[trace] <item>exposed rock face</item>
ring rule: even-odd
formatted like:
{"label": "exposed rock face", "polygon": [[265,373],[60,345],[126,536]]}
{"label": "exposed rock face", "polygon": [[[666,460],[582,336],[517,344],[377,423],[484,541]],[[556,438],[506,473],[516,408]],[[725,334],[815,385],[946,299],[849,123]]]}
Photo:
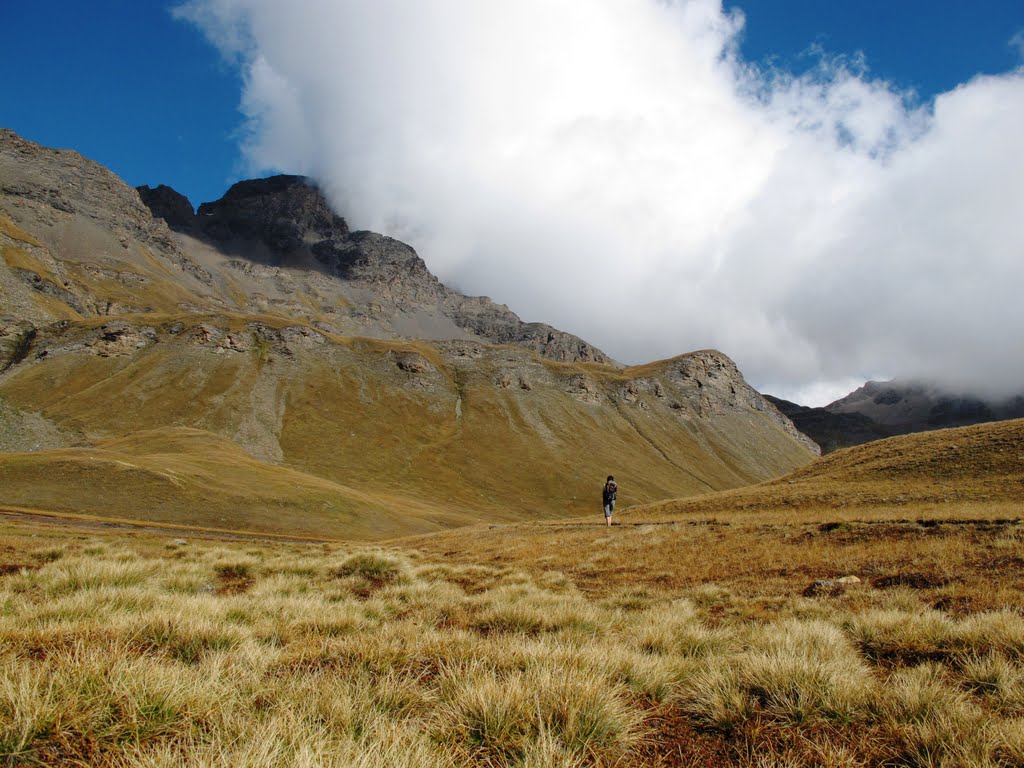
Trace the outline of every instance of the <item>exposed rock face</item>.
{"label": "exposed rock face", "polygon": [[162,218],[170,228],[180,231],[191,232],[196,229],[196,215],[192,205],[187,198],[170,187],[165,185],[160,185],[154,188],[144,185],[136,188],[143,202],[150,210],[155,218]]}
{"label": "exposed rock face", "polygon": [[[669,380],[677,385],[685,394],[687,406],[703,417],[722,413],[726,410],[740,408],[762,413],[781,429],[799,441],[816,454],[821,453],[818,445],[811,439],[796,429],[791,421],[763,396],[747,384],[734,362],[729,357],[715,350],[702,350],[677,358],[679,364],[670,366]],[[662,388],[656,382],[648,386],[655,393]]]}
{"label": "exposed rock face", "polygon": [[219,242],[230,243],[235,241],[258,240],[274,251],[287,253],[300,247],[311,236],[321,240],[334,237],[343,237],[348,234],[348,226],[343,218],[334,213],[319,190],[307,178],[291,175],[280,175],[269,178],[245,181],[234,184],[220,200],[200,205],[197,214],[199,226],[203,233]]}
{"label": "exposed rock face", "polygon": [[37,332],[33,325],[10,317],[0,317],[0,374],[26,357]]}
{"label": "exposed rock face", "polygon": [[196,268],[179,248],[166,223],[160,219],[155,219],[136,191],[109,170],[71,150],[52,149],[24,140],[8,129],[0,129],[0,196],[5,198],[23,215],[16,217],[52,226],[77,216],[95,223],[112,234],[123,247],[127,248],[132,241],[159,251],[172,262],[185,269]]}
{"label": "exposed rock face", "polygon": [[311,249],[316,260],[338,277],[373,290],[375,299],[380,302],[410,306],[422,306],[435,305],[450,293],[429,271],[423,261],[411,247],[390,237],[367,231],[357,231],[348,236],[337,236],[317,242]]}
{"label": "exposed rock face", "polygon": [[563,362],[586,362],[615,363],[612,359],[600,350],[577,337],[542,323],[523,323],[507,306],[496,304],[486,297],[466,297],[450,292],[445,301],[451,309],[455,323],[478,336],[500,343],[509,343],[527,347],[546,357]]}

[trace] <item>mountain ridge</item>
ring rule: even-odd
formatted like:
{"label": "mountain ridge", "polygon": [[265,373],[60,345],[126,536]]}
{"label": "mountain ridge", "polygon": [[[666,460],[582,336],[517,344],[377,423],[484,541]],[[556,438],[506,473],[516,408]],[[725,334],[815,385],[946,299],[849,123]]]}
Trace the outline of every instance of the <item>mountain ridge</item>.
{"label": "mountain ridge", "polygon": [[[111,441],[187,427],[230,441],[260,464],[249,475],[273,484],[277,467],[353,490],[363,499],[345,519],[283,499],[278,517],[253,486],[250,516],[267,529],[360,537],[382,535],[373,509],[409,507],[408,521],[392,515],[387,535],[472,521],[580,513],[591,506],[592,485],[611,471],[626,478],[623,499],[630,503],[741,485],[790,471],[815,455],[817,448],[744,381],[734,363],[718,351],[699,351],[641,366],[623,367],[583,340],[543,324],[527,323],[486,297],[465,297],[438,282],[411,247],[377,233],[353,231],[300,176],[244,182],[215,204],[201,205],[194,223],[172,189],[136,191],[78,153],[51,150],[0,132],[0,361],[0,426],[13,424],[0,461],[0,502],[31,508],[44,483],[55,511],[119,512],[116,516],[191,521],[204,504],[200,490],[187,493],[173,483],[149,484],[151,496],[107,493],[123,479],[116,462],[68,461],[53,451],[100,449]],[[212,479],[205,488],[210,526],[217,527],[217,509],[235,509]],[[142,198],[178,214],[177,230],[153,214]],[[116,461],[128,461],[141,442],[121,442]],[[162,459],[173,474],[173,450]]]}
{"label": "mountain ridge", "polygon": [[849,394],[823,407],[807,407],[769,395],[764,396],[792,421],[797,428],[817,443],[824,453],[894,436],[940,429],[1024,418],[1024,399],[1022,395],[1000,398],[986,398],[954,390],[937,384],[914,380],[869,381]]}

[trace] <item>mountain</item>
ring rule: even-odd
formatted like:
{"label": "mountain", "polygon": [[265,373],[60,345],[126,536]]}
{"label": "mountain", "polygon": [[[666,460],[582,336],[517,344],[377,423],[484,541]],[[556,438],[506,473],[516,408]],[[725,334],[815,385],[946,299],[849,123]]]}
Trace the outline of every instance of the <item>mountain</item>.
{"label": "mountain", "polygon": [[808,407],[766,394],[765,398],[792,421],[797,429],[815,442],[824,454],[843,448],[858,445],[892,436],[894,432],[865,415],[860,413],[834,413],[826,407]]}
{"label": "mountain", "polygon": [[473,521],[536,518],[592,510],[597,488],[609,472],[622,479],[624,504],[740,486],[787,472],[811,460],[817,448],[750,386],[726,356],[710,349],[642,366],[622,367],[587,341],[544,324],[524,322],[506,307],[483,297],[466,297],[438,282],[412,247],[380,234],[350,229],[310,180],[291,175],[238,183],[222,199],[197,208],[168,187],[132,189],[111,172],[74,152],[43,147],[0,130],[0,451],[0,504],[174,523],[364,538],[434,530]]}
{"label": "mountain", "polygon": [[833,414],[861,414],[899,434],[942,428],[963,426],[1024,417],[1024,395],[999,399],[985,398],[924,382],[895,380],[884,382],[870,381],[847,396],[825,407]]}
{"label": "mountain", "polygon": [[951,392],[948,387],[916,381],[891,380],[883,382],[870,381],[850,394],[824,407],[810,408],[768,395],[764,396],[792,421],[799,430],[816,442],[824,453],[896,435],[1020,418],[1024,417],[1024,395],[999,399],[983,398],[970,394]]}

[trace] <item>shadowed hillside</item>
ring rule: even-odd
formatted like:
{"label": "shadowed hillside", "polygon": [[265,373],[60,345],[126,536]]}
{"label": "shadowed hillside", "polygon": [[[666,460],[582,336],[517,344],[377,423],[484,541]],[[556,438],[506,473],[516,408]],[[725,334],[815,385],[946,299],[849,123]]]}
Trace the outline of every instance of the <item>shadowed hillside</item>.
{"label": "shadowed hillside", "polygon": [[870,381],[850,394],[826,406],[811,408],[767,395],[766,399],[792,420],[797,428],[816,442],[824,453],[892,436],[1024,417],[1024,396],[985,398],[922,382],[892,380],[885,382]]}

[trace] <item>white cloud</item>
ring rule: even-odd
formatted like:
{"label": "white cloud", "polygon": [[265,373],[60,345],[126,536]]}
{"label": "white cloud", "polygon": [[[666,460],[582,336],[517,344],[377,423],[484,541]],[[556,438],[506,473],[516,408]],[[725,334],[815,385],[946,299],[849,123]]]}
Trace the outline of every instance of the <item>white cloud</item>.
{"label": "white cloud", "polygon": [[1022,61],[1024,61],[1024,29],[1018,31],[1009,39],[1009,45],[1016,49]]}
{"label": "white cloud", "polygon": [[937,98],[933,109],[909,107],[908,97],[840,60],[823,59],[819,70],[801,77],[758,70],[739,59],[736,44],[743,16],[724,13],[718,0],[520,0],[515,3],[482,3],[471,0],[295,0],[193,0],[181,12],[246,69],[243,109],[251,129],[246,149],[254,169],[315,174],[353,226],[387,232],[413,244],[434,272],[467,292],[490,294],[526,317],[576,332],[627,363],[714,346],[733,356],[755,386],[779,394],[825,392],[867,376],[929,376],[988,392],[1024,390],[1024,260],[1020,201],[1024,199],[1024,74],[979,78]]}

